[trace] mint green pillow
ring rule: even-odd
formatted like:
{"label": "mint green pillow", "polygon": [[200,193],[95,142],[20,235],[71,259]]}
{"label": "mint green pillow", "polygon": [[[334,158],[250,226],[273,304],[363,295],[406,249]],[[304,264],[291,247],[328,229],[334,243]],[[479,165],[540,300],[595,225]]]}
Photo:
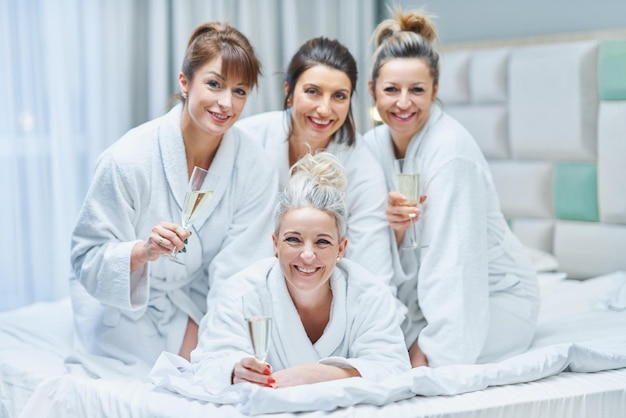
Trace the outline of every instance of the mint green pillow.
{"label": "mint green pillow", "polygon": [[553,203],[555,216],[557,219],[568,220],[598,222],[599,218],[597,187],[597,167],[595,163],[557,163],[554,168],[553,177]]}
{"label": "mint green pillow", "polygon": [[598,79],[600,100],[626,100],[626,39],[620,40],[610,40],[604,41],[599,45],[598,66]]}

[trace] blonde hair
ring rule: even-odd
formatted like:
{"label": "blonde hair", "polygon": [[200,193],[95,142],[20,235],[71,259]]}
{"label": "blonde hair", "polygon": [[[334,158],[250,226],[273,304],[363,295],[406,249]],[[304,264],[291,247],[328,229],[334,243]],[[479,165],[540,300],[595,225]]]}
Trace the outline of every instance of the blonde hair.
{"label": "blonde hair", "polygon": [[347,225],[347,213],[344,200],[344,194],[347,184],[347,179],[344,173],[344,168],[336,157],[328,152],[319,152],[314,155],[308,153],[293,165],[291,170],[292,174],[287,188],[280,194],[275,217],[275,231],[278,235],[282,219],[285,213],[291,210],[307,207],[317,209],[327,213],[334,217],[337,225],[339,238],[343,239],[346,233]]}
{"label": "blonde hair", "polygon": [[428,65],[435,87],[438,83],[440,70],[439,65],[439,55],[433,45],[437,39],[436,27],[433,22],[434,16],[426,14],[423,10],[404,11],[396,7],[392,12],[392,18],[383,21],[374,30],[372,40],[376,48],[373,56],[372,75],[371,79],[374,86],[379,75],[380,69],[384,63],[391,59],[400,58],[420,58]]}

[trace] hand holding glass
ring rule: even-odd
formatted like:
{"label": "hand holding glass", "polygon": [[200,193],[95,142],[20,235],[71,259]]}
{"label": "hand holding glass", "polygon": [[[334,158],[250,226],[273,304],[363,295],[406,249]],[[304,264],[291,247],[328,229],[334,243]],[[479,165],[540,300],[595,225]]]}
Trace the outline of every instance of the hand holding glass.
{"label": "hand holding glass", "polygon": [[[417,171],[417,162],[413,159],[399,159],[395,161],[395,170],[397,177],[399,192],[405,196],[408,200],[403,204],[406,206],[418,206],[420,189],[419,184],[420,177]],[[417,228],[415,220],[411,219],[411,224],[406,232],[408,238],[402,241],[401,248],[408,249],[418,248],[417,235]]]}
{"label": "hand holding glass", "polygon": [[[187,231],[189,231],[193,223],[206,207],[212,196],[217,183],[218,176],[214,174],[210,173],[206,170],[196,166],[193,170],[191,177],[189,181],[189,186],[184,199],[182,211],[182,227]],[[184,266],[184,262],[177,257],[177,249],[175,246],[169,256],[169,259]]]}
{"label": "hand holding glass", "polygon": [[260,361],[265,361],[269,348],[270,342],[272,315],[271,298],[267,290],[262,288],[258,288],[253,291],[242,296],[242,307],[247,330],[254,353],[254,357]]}

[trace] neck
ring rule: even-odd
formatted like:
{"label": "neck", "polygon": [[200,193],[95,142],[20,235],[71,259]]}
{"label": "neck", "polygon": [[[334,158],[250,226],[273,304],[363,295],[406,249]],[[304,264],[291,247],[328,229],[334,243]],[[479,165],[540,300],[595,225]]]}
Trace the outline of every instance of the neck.
{"label": "neck", "polygon": [[308,153],[316,154],[315,152],[326,149],[331,141],[331,136],[322,141],[316,141],[306,138],[304,138],[292,132],[289,136],[288,140],[289,146],[289,160],[290,166],[294,164],[303,156]]}
{"label": "neck", "polygon": [[394,153],[396,158],[405,158],[406,152],[413,135],[399,134],[392,131],[390,133],[394,149]]}
{"label": "neck", "polygon": [[183,139],[188,167],[188,174],[190,175],[195,165],[205,169],[210,167],[224,135],[216,136],[212,136],[201,130],[196,128],[190,123],[185,121],[186,117],[181,118],[181,132]]}
{"label": "neck", "polygon": [[323,285],[316,289],[304,292],[293,288],[287,283],[289,293],[298,312],[302,314],[302,312],[318,312],[326,306],[330,307],[330,303],[332,300],[332,293],[329,280],[323,284]]}

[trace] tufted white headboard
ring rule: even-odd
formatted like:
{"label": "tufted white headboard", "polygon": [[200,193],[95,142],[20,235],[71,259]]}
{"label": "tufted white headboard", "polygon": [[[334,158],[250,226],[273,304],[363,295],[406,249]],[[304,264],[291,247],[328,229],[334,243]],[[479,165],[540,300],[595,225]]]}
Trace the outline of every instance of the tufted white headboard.
{"label": "tufted white headboard", "polygon": [[626,38],[605,40],[590,40],[447,50],[441,53],[441,69],[439,97],[446,111],[459,120],[474,136],[489,161],[501,202],[501,207],[515,234],[528,246],[554,254],[559,262],[559,269],[568,273],[570,278],[587,278],[626,269]]}

